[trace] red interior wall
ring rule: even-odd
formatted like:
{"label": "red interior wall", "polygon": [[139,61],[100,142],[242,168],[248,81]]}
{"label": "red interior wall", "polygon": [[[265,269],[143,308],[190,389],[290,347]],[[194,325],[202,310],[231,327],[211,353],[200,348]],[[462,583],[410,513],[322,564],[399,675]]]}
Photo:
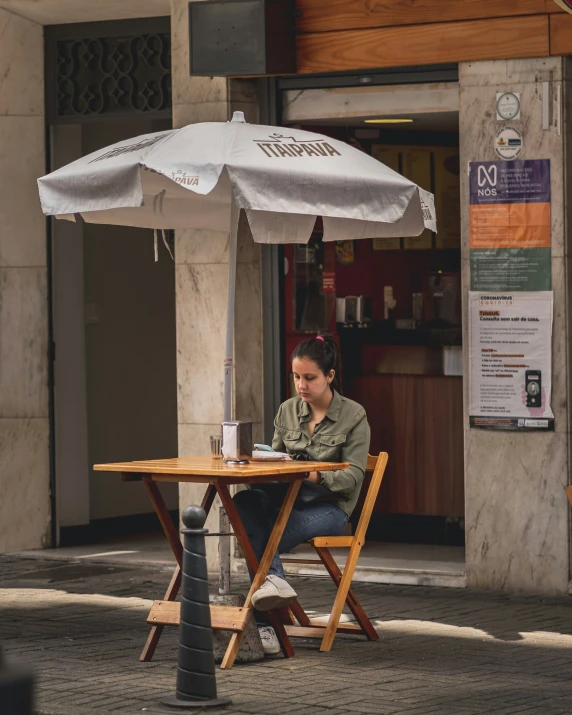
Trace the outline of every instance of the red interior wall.
{"label": "red interior wall", "polygon": [[372,320],[380,320],[384,319],[384,307],[383,292],[384,286],[392,286],[394,297],[397,301],[395,312],[395,318],[404,318],[411,317],[412,303],[412,293],[421,289],[416,283],[416,276],[420,277],[424,272],[458,270],[459,252],[455,250],[422,250],[378,251],[373,249],[372,240],[365,239],[355,241],[355,261],[349,265],[336,264],[336,296],[341,297],[351,295],[363,295],[370,296],[372,300]]}

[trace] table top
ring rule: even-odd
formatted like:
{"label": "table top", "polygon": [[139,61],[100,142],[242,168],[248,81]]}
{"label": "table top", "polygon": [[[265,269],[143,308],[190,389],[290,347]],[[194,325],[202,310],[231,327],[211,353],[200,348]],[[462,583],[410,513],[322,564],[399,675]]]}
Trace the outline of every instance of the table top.
{"label": "table top", "polygon": [[119,472],[125,474],[152,475],[157,478],[172,481],[183,481],[187,478],[201,478],[207,480],[215,478],[224,479],[228,478],[239,481],[261,481],[270,477],[270,481],[278,479],[291,479],[311,471],[324,471],[344,469],[349,467],[349,463],[299,461],[291,460],[271,462],[256,461],[245,465],[227,465],[220,459],[214,459],[209,456],[198,456],[158,460],[148,460],[94,465],[94,470],[104,472]]}

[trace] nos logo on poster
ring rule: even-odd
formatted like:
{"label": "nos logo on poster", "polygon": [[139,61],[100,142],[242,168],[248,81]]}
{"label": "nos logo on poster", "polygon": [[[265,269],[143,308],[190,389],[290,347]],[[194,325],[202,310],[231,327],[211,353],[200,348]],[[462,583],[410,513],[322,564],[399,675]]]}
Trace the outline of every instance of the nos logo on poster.
{"label": "nos logo on poster", "polygon": [[488,167],[481,165],[478,168],[477,182],[478,184],[478,196],[496,196],[497,192],[496,185],[497,187],[498,171],[497,166],[493,164]]}

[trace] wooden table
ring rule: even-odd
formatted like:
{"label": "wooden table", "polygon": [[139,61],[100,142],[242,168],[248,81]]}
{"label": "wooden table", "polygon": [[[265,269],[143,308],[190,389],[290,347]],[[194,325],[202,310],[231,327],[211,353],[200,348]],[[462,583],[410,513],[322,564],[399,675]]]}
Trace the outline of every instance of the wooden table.
{"label": "wooden table", "polygon": [[[222,668],[232,668],[246,629],[254,610],[251,604],[252,595],[264,582],[305,475],[310,471],[322,471],[348,468],[349,464],[304,461],[256,462],[241,466],[231,466],[210,457],[184,457],[172,459],[94,465],[95,471],[118,472],[125,481],[143,481],[177,562],[177,566],[163,600],[155,601],[147,619],[152,627],[140,659],[150,662],[165,625],[179,625],[179,604],[175,602],[181,583],[182,555],[183,551],[179,533],[172,521],[158,486],[160,482],[201,483],[208,485],[201,505],[208,514],[218,493],[243,552],[249,569],[254,577],[243,607],[211,606],[212,629],[230,630],[233,634],[221,665]],[[253,484],[273,481],[290,481],[289,487],[260,563],[256,556],[229,491],[229,486],[235,484]],[[287,608],[267,613],[276,632],[285,657],[295,655],[284,625],[291,635],[297,635],[293,630],[297,619],[301,635],[326,626],[311,621],[296,600]]]}

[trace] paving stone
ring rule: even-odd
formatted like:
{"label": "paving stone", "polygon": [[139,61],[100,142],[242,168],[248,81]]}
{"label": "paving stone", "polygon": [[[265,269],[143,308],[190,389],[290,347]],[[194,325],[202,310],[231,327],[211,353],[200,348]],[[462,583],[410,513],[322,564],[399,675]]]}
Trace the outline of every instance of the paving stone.
{"label": "paving stone", "polygon": [[[233,698],[233,707],[210,711],[238,715],[482,715],[549,715],[572,712],[572,598],[551,599],[457,589],[359,584],[354,589],[377,627],[381,639],[374,643],[350,636],[336,638],[331,653],[320,653],[317,640],[294,639],[295,659],[279,657],[237,665],[230,671],[217,669],[218,692]],[[94,564],[84,561],[57,562],[18,555],[0,555],[0,609],[2,613],[2,645],[10,661],[30,662],[36,673],[37,715],[165,715],[168,711],[160,705],[161,696],[174,693],[176,674],[177,630],[166,628],[151,664],[137,660],[148,634],[146,616],[153,599],[161,599],[171,576],[170,569],[158,566]],[[292,580],[304,607],[318,617],[330,606],[335,592],[327,580],[298,577]],[[248,585],[239,579],[232,587],[242,590]]]}

